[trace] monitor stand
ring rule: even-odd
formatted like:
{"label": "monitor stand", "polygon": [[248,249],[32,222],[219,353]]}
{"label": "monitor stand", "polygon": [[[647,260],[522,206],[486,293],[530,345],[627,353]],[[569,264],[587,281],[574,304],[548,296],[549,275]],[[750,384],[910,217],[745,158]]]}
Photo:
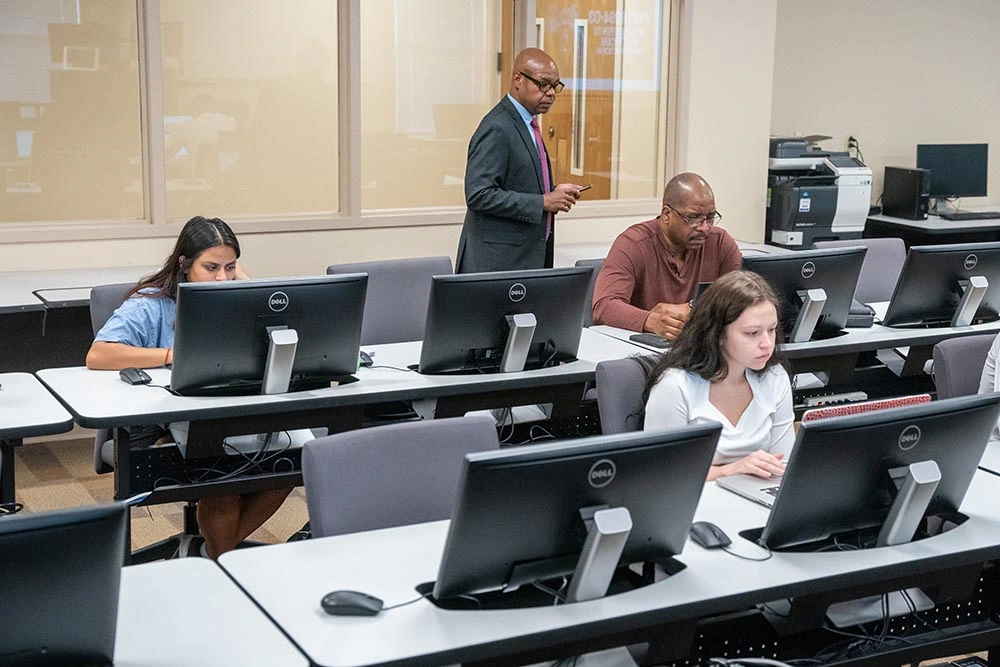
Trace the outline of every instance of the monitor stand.
{"label": "monitor stand", "polygon": [[297,347],[298,339],[296,330],[281,326],[279,327],[267,327],[267,333],[269,342],[261,391],[262,394],[279,394],[288,392]]}
{"label": "monitor stand", "polygon": [[789,343],[807,342],[811,339],[820,316],[827,300],[827,296],[824,289],[810,289],[808,290],[799,290],[797,294],[801,303],[799,312],[789,337]]}
{"label": "monitor stand", "polygon": [[504,316],[508,329],[508,334],[502,357],[500,372],[505,373],[523,371],[526,363],[537,321],[533,313],[524,313]]}
{"label": "monitor stand", "polygon": [[[902,479],[902,483],[877,539],[876,548],[905,543],[911,541],[925,513],[941,479],[939,467],[933,459],[890,470],[889,474],[895,480]],[[826,615],[836,628],[844,628],[929,609],[935,606],[934,602],[917,587],[903,590],[836,603],[829,606]]]}
{"label": "monitor stand", "polygon": [[617,568],[627,540],[633,526],[629,510],[623,507],[616,508],[583,508],[581,513],[588,528],[588,534],[575,569],[566,597],[568,603],[605,597],[614,574]]}
{"label": "monitor stand", "polygon": [[990,284],[985,276],[971,276],[967,279],[963,279],[958,282],[958,289],[962,295],[949,326],[956,327],[970,326]]}

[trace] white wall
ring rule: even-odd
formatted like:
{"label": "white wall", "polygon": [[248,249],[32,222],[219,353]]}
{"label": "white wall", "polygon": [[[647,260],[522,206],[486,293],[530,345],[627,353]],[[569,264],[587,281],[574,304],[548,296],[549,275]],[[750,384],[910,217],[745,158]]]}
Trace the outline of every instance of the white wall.
{"label": "white wall", "polygon": [[724,216],[724,226],[738,239],[754,242],[763,241],[767,168],[766,161],[771,114],[772,79],[775,41],[776,0],[754,0],[739,2],[727,0],[690,0],[683,4],[681,46],[678,170],[697,172],[707,179],[715,191],[717,207]]}
{"label": "white wall", "polygon": [[997,121],[1000,97],[1000,3],[993,0],[878,0],[840,0],[826,3],[778,0],[777,27],[771,131],[776,134],[822,134],[834,137],[823,146],[843,151],[849,134],[855,136],[874,175],[873,200],[881,194],[884,165],[914,167],[916,143],[991,143],[992,160],[988,182],[989,198],[966,199],[963,204],[981,204],[1000,201],[1000,125]]}

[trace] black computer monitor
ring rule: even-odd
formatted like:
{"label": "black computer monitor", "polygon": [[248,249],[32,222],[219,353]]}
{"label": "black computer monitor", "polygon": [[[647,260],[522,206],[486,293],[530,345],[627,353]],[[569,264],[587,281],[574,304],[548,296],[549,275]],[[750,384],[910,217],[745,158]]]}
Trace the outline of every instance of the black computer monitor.
{"label": "black computer monitor", "polygon": [[466,455],[457,501],[433,593],[437,600],[509,588],[574,573],[588,532],[580,515],[594,508],[626,508],[633,524],[621,555],[612,566],[666,559],[681,552],[715,451],[722,425],[711,423],[661,431],[636,432]]}
{"label": "black computer monitor", "polygon": [[128,509],[123,503],[4,518],[0,520],[0,628],[0,665],[16,665],[111,664],[114,650],[121,570],[126,552],[126,528]]}
{"label": "black computer monitor", "polygon": [[910,247],[883,321],[886,326],[965,326],[974,322],[996,320],[1000,311],[1000,242],[957,244]]}
{"label": "black computer monitor", "polygon": [[[178,286],[174,350],[171,389],[185,395],[276,393],[327,386],[334,380],[346,381],[357,370],[362,319],[368,274],[345,274],[301,278],[185,283]],[[277,370],[270,377],[282,378],[282,368],[288,380],[276,389],[263,385],[271,338],[277,338],[278,345],[272,359]],[[285,345],[289,330],[294,331],[297,342],[292,360]]]}
{"label": "black computer monitor", "polygon": [[[748,256],[743,258],[743,269],[759,273],[772,285],[781,301],[782,325],[788,342],[804,342],[813,338],[826,338],[839,335],[846,324],[867,248],[859,246],[802,251],[780,254]],[[815,298],[813,290],[822,290],[825,302]]]}
{"label": "black computer monitor", "polygon": [[942,200],[949,198],[962,197],[987,196],[988,144],[981,144],[919,144],[916,149],[916,167],[930,171],[928,193],[930,197]]}
{"label": "black computer monitor", "polygon": [[[933,461],[940,472],[940,480],[922,516],[958,512],[1000,412],[1000,393],[940,400],[912,406],[805,422],[801,426],[765,528],[758,538],[762,545],[775,549],[818,543],[836,537],[841,544],[873,547],[894,500],[901,495],[896,489],[910,464]],[[900,541],[910,541],[913,530]],[[871,529],[867,535],[858,532]]]}
{"label": "black computer monitor", "polygon": [[[590,267],[566,268],[435,276],[432,280],[424,337],[418,368],[421,373],[433,374],[454,372],[465,373],[507,371],[538,368],[574,360],[577,354],[586,311],[590,307],[587,297],[591,272]],[[529,332],[523,319],[534,324],[534,332]]]}

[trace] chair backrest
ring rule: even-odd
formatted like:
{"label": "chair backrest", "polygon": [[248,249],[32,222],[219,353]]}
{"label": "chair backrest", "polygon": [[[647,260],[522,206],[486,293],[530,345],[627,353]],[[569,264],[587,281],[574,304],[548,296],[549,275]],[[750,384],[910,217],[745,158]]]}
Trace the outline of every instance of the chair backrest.
{"label": "chair backrest", "polygon": [[858,301],[865,304],[890,301],[906,256],[906,246],[901,238],[870,238],[868,239],[821,241],[814,242],[816,249],[856,246],[865,246],[867,250],[860,274],[854,298]]}
{"label": "chair backrest", "polygon": [[327,269],[327,274],[365,273],[369,275],[362,327],[361,342],[366,345],[423,340],[432,276],[450,274],[453,270],[450,257],[441,256],[330,265]]}
{"label": "chair backrest", "polygon": [[118,307],[124,302],[126,295],[131,288],[135,286],[135,283],[119,283],[92,287],[90,298],[90,315],[94,335],[98,332]]}
{"label": "chair backrest", "polygon": [[494,419],[484,415],[473,416],[427,421],[415,421],[344,432],[311,441],[305,444],[302,457],[302,469],[312,534],[318,537],[370,530],[450,518],[455,506],[465,453],[497,449],[499,445]]}
{"label": "chair backrest", "polygon": [[586,266],[591,268],[592,271],[587,296],[587,307],[584,320],[584,326],[590,327],[593,323],[593,295],[597,277],[602,267],[605,260],[604,258],[597,258],[593,259],[582,259],[575,262],[576,267]]}
{"label": "chair backrest", "polygon": [[870,412],[891,408],[913,405],[930,402],[931,398],[930,394],[919,394],[871,401],[811,409],[803,413],[801,421],[806,422],[832,417],[837,417]]}
{"label": "chair backrest", "polygon": [[938,398],[948,398],[967,395],[974,395],[978,393],[981,378],[988,354],[996,334],[990,333],[946,339],[937,343],[933,348],[934,372],[934,380],[937,391]]}
{"label": "chair backrest", "polygon": [[638,358],[629,358],[599,362],[596,367],[596,384],[602,432],[606,434],[613,434],[634,431],[642,429],[644,410],[642,395],[646,380],[646,373]]}

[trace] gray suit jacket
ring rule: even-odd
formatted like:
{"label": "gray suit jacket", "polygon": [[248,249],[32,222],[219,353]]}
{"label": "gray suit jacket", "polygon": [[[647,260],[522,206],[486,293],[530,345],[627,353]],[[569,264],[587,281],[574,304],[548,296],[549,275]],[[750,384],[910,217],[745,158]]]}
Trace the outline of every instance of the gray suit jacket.
{"label": "gray suit jacket", "polygon": [[542,207],[543,180],[534,139],[513,104],[505,96],[483,119],[470,141],[465,179],[467,210],[460,239],[456,262],[456,273],[544,268],[546,252],[546,215]]}

